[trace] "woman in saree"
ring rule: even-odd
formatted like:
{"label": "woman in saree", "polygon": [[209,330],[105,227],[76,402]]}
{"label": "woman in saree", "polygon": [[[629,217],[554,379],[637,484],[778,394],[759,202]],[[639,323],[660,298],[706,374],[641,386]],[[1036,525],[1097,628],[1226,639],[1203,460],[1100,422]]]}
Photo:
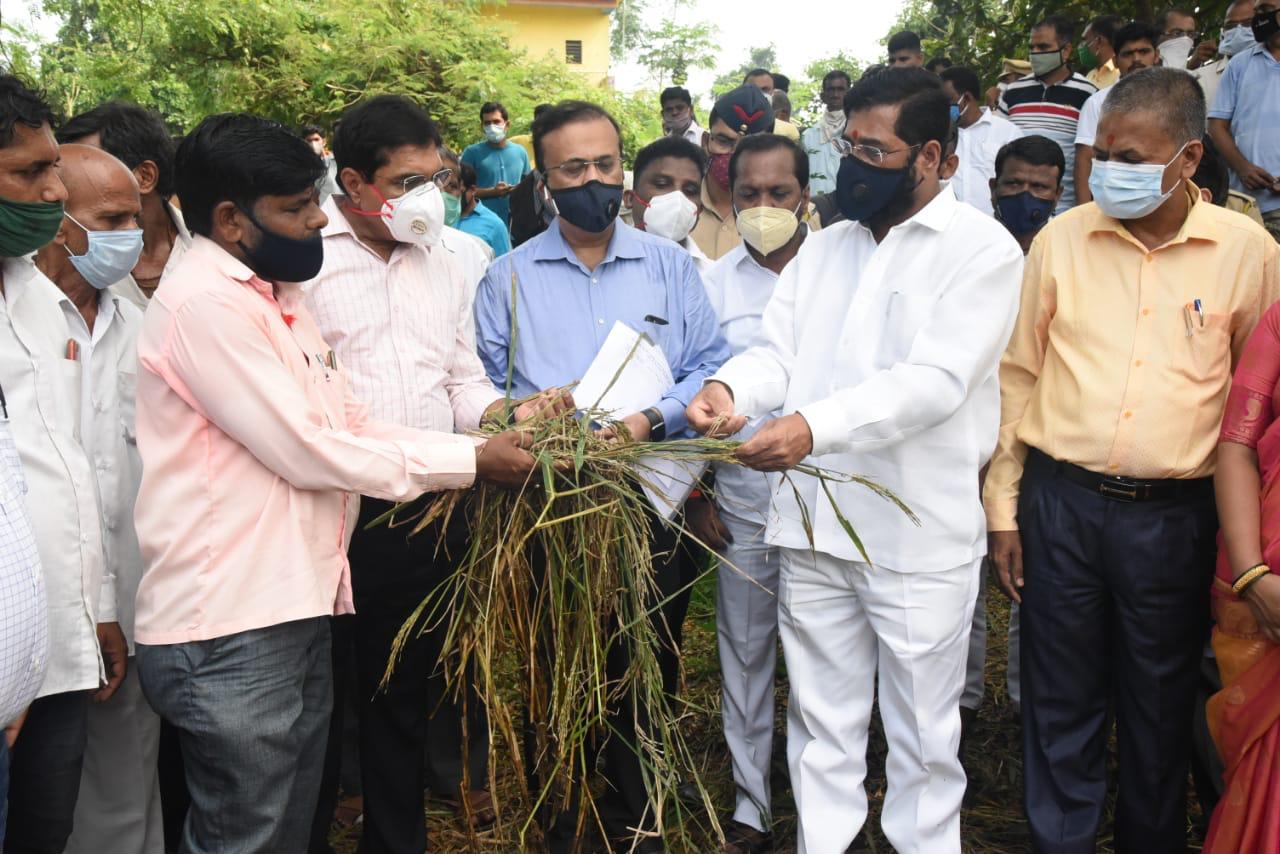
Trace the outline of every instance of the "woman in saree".
{"label": "woman in saree", "polygon": [[1226,766],[1224,794],[1213,815],[1204,851],[1216,854],[1274,854],[1280,851],[1280,302],[1269,309],[1248,342],[1236,372],[1227,405],[1219,443],[1216,491],[1222,534],[1211,600],[1214,617],[1213,645],[1224,688],[1210,699],[1207,711],[1210,731]]}

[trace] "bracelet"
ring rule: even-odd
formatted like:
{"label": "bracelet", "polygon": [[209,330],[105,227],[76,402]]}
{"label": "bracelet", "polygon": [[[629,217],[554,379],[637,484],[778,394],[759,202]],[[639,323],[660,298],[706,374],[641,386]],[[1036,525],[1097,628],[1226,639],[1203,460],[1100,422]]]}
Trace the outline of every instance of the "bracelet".
{"label": "bracelet", "polygon": [[1258,564],[1245,571],[1232,584],[1232,590],[1235,595],[1242,598],[1245,592],[1262,577],[1270,573],[1269,567],[1265,564]]}

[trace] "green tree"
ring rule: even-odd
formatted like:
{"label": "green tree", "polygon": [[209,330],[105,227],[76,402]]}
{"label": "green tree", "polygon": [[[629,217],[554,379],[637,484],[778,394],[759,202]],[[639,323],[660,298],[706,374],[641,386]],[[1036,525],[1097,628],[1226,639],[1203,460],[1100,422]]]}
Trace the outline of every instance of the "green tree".
{"label": "green tree", "polygon": [[855,82],[860,76],[865,65],[862,61],[843,51],[830,56],[811,61],[805,66],[804,75],[801,79],[793,81],[789,94],[793,107],[792,122],[800,127],[810,127],[817,123],[825,109],[820,97],[822,80],[830,70],[844,70]]}
{"label": "green tree", "polygon": [[480,104],[487,100],[501,100],[510,108],[517,132],[527,128],[535,104],[579,97],[600,103],[620,120],[627,153],[660,134],[660,119],[650,103],[592,84],[556,62],[509,48],[504,31],[481,11],[479,0],[326,0],[324,4],[303,0],[45,0],[45,11],[60,16],[65,23],[55,43],[33,47],[6,37],[0,45],[0,58],[42,87],[66,116],[108,99],[121,98],[154,107],[167,117],[176,130],[188,129],[209,113],[231,110],[249,111],[295,125],[309,120],[330,126],[344,109],[365,97],[383,93],[405,94],[422,104],[439,123],[449,145],[459,147],[478,138]]}
{"label": "green tree", "polygon": [[685,26],[668,21],[647,33],[645,40],[647,45],[639,54],[638,60],[650,73],[660,87],[668,80],[673,84],[684,85],[690,68],[708,68],[714,65],[715,55],[715,28],[705,22]]}
{"label": "green tree", "polygon": [[[884,41],[894,32],[905,29],[916,31],[921,37],[926,57],[945,56],[954,62],[974,68],[986,82],[994,82],[1004,58],[1026,58],[1028,38],[1032,26],[1048,14],[1062,14],[1074,21],[1081,33],[1087,22],[1098,15],[1113,13],[1134,20],[1151,20],[1163,6],[1150,0],[910,0]],[[1197,6],[1197,22],[1203,32],[1212,32],[1219,24],[1230,0],[1202,0]]]}
{"label": "green tree", "polygon": [[777,67],[776,47],[771,43],[763,47],[751,47],[748,52],[748,59],[740,65],[719,75],[713,83],[712,90],[713,96],[717,97],[741,85],[746,74],[753,69],[760,68],[772,70]]}
{"label": "green tree", "polygon": [[646,9],[646,0],[620,0],[612,15],[610,31],[611,55],[614,60],[620,62],[629,58],[633,51],[645,44],[647,34],[649,29],[645,22]]}

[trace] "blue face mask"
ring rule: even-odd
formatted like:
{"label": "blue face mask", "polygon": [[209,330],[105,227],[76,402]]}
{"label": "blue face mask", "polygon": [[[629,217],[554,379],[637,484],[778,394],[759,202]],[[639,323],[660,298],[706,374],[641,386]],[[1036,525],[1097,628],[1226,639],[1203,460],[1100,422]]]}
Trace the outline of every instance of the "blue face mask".
{"label": "blue face mask", "polygon": [[69,253],[71,263],[88,283],[96,289],[104,290],[125,278],[136,265],[143,247],[143,233],[141,229],[132,229],[101,231],[90,230],[69,214],[65,216],[83,230],[88,238],[87,250],[82,256]]}
{"label": "blue face mask", "polygon": [[1251,28],[1247,24],[1224,32],[1219,44],[1219,52],[1226,57],[1232,57],[1256,44]]}
{"label": "blue face mask", "polygon": [[950,120],[953,125],[957,124],[963,111],[962,106],[964,100],[963,95],[959,101],[950,105]]}
{"label": "blue face mask", "polygon": [[996,218],[1015,236],[1023,236],[1034,233],[1044,226],[1052,217],[1055,204],[1055,200],[1039,198],[1027,190],[1014,195],[999,197],[995,200],[995,208]]}
{"label": "blue face mask", "polygon": [[1158,209],[1182,184],[1181,177],[1167,193],[1162,190],[1164,171],[1181,156],[1188,143],[1184,143],[1172,160],[1164,164],[1152,164],[1148,163],[1130,164],[1112,160],[1104,161],[1094,160],[1089,178],[1089,186],[1095,202],[1105,215],[1120,220],[1140,219]]}
{"label": "blue face mask", "polygon": [[906,186],[906,180],[910,170],[910,166],[895,169],[873,166],[853,155],[842,158],[837,177],[836,199],[840,212],[851,221],[867,221],[900,197],[904,189],[908,195],[915,188]]}
{"label": "blue face mask", "polygon": [[606,184],[597,180],[592,180],[582,185],[549,191],[556,212],[561,218],[586,232],[595,234],[605,231],[615,220],[620,210],[623,191],[623,185]]}

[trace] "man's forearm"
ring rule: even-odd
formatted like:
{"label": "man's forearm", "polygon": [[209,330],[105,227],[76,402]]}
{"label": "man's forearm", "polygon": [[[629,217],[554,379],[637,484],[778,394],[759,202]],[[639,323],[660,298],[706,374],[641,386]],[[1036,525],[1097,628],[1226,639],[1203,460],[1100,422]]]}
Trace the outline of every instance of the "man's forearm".
{"label": "man's forearm", "polygon": [[1228,121],[1221,119],[1209,119],[1209,136],[1223,158],[1231,169],[1238,173],[1244,171],[1252,166],[1240,151],[1231,134]]}

